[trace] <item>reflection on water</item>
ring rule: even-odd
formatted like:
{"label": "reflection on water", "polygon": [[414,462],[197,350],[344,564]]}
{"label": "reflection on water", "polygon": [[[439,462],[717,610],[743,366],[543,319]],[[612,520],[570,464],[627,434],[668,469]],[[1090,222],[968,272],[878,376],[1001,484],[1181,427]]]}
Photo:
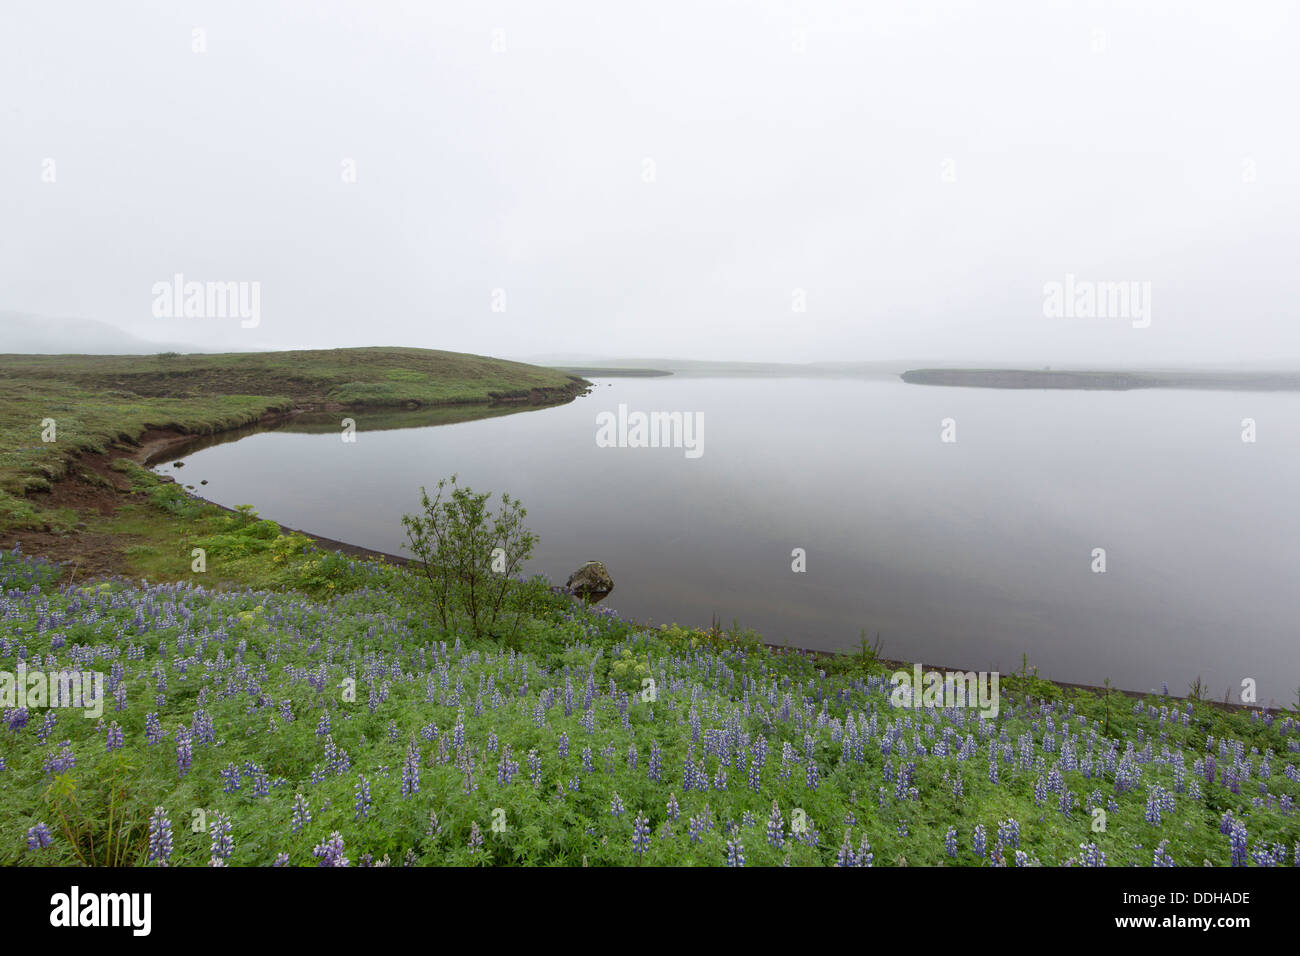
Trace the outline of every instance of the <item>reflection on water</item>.
{"label": "reflection on water", "polygon": [[[561,581],[587,559],[605,561],[617,585],[605,603],[636,619],[707,625],[715,616],[756,628],[774,643],[840,650],[879,630],[885,656],[983,670],[1019,671],[1022,653],[1045,677],[1147,690],[1167,681],[1176,694],[1200,674],[1218,697],[1248,676],[1258,681],[1261,700],[1292,701],[1300,682],[1296,574],[1300,564],[1300,396],[1288,393],[1011,391],[913,386],[894,381],[784,379],[622,378],[599,381],[592,394],[566,405],[525,411],[442,409],[431,419],[358,412],[356,443],[341,441],[340,413],[188,452],[183,481],[209,480],[203,494],[227,506],[252,501],[265,518],[378,550],[404,554],[400,515],[417,509],[419,489],[455,472],[477,491],[506,491],[522,499],[541,542],[529,569]],[[598,447],[595,417],[623,403],[633,410],[699,412],[707,425],[704,456],[690,460],[677,448]],[[1242,443],[1240,422],[1249,416],[1258,423],[1259,441]],[[807,573],[790,570],[795,547],[807,550]],[[954,420],[957,442],[941,442],[941,420]],[[1106,573],[1091,571],[1096,548],[1106,549]]]}

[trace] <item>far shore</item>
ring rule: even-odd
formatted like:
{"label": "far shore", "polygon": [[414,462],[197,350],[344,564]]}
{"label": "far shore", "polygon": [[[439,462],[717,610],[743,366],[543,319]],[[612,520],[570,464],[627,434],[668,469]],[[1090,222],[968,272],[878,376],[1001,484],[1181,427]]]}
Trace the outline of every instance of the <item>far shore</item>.
{"label": "far shore", "polygon": [[1159,371],[987,369],[924,368],[906,371],[901,374],[902,381],[911,384],[964,387],[1020,389],[1128,390],[1151,388],[1244,391],[1300,391],[1300,372],[1230,371]]}

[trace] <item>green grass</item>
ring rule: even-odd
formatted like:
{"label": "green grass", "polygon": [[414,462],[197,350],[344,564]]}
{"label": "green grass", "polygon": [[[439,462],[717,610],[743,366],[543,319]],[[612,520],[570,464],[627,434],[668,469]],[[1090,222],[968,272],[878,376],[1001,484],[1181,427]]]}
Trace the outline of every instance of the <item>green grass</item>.
{"label": "green grass", "polygon": [[[1111,865],[1149,865],[1158,844],[1180,865],[1228,864],[1231,842],[1218,828],[1226,812],[1247,826],[1251,851],[1281,843],[1290,855],[1300,834],[1300,821],[1277,802],[1298,797],[1294,725],[1155,696],[1111,704],[1109,732],[1103,733],[1105,701],[1095,693],[1057,689],[1054,701],[1020,696],[1040,685],[1008,678],[998,717],[890,707],[884,665],[861,654],[826,660],[775,653],[747,632],[647,627],[572,603],[535,580],[518,584],[511,599],[526,617],[516,639],[472,641],[461,628],[439,629],[411,572],[312,551],[250,514],[200,515],[191,540],[209,545],[209,571],[163,587],[91,582],[63,590],[41,564],[0,554],[0,586],[11,596],[0,633],[0,666],[13,669],[17,652],[65,666],[74,647],[102,648],[95,670],[120,669],[124,697],[109,697],[100,721],[73,710],[34,710],[23,728],[0,725],[0,865],[148,864],[147,820],[163,807],[173,829],[172,864],[205,865],[212,853],[211,826],[223,816],[231,823],[231,865],[315,865],[314,850],[338,832],[351,862],[429,865],[723,865],[731,842],[741,843],[747,865],[835,865],[842,845],[871,854],[873,864],[990,866],[1000,824],[1017,821],[1020,841],[1001,854],[1007,865],[1077,861],[1080,844],[1096,844]],[[1241,750],[1252,765],[1239,790],[1195,775],[1193,761],[1217,752],[1220,739]],[[1060,768],[1067,736],[1077,757],[1133,747],[1136,785],[1119,789],[1113,767]],[[1040,802],[1034,789],[1054,768],[1080,804],[1092,797],[1108,810],[1104,831],[1081,806],[1063,814],[1053,793]],[[178,761],[178,738],[207,720],[215,736],[194,746],[190,765]],[[749,753],[761,735],[769,749],[756,783],[732,751]],[[1158,786],[1172,793],[1173,808],[1148,821],[1147,796]],[[969,733],[979,748],[969,760],[937,752],[939,739],[957,745]],[[215,576],[275,581],[273,587],[211,589]],[[54,836],[48,849],[27,849],[25,834],[43,822]],[[859,755],[842,743],[849,719],[867,735]],[[651,837],[643,855],[633,850],[634,819],[644,817]],[[687,758],[702,767],[708,786],[684,787]],[[184,520],[141,488],[161,522]],[[768,826],[774,802],[781,819],[781,845],[771,845]],[[402,788],[408,759],[419,767],[418,791]],[[653,702],[636,694],[647,676],[658,685]],[[988,779],[989,746],[998,754],[999,780]],[[1186,760],[1182,787],[1166,750]],[[985,853],[973,850],[977,826],[988,834]],[[956,856],[943,847],[949,826],[957,832]],[[124,732],[120,750],[106,744],[114,725]],[[146,729],[154,719],[166,736],[151,744]],[[1016,760],[1003,761],[1000,738],[1016,748]],[[1018,759],[1025,736],[1034,740],[1029,762]],[[294,803],[307,805],[311,818],[295,821]],[[357,793],[367,787],[371,798],[359,815]],[[809,832],[794,833],[795,815],[807,818]],[[900,792],[896,777],[907,767],[912,778]],[[712,751],[726,732],[727,759]]]}
{"label": "green grass", "polygon": [[301,406],[338,406],[381,409],[470,405],[538,396],[557,399],[577,393],[583,383],[569,374],[513,362],[452,352],[399,348],[367,348],[291,352],[137,356],[0,355],[0,533],[64,526],[35,496],[66,476],[77,455],[128,449],[147,431],[158,428],[194,435],[216,434],[258,422],[263,416]]}

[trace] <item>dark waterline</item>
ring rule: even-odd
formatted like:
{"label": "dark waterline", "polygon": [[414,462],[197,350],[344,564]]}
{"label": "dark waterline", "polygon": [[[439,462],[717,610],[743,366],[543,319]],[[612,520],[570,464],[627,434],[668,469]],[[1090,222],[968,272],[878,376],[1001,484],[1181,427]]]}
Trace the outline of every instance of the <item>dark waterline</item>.
{"label": "dark waterline", "polygon": [[[253,503],[264,517],[363,547],[405,554],[401,515],[417,508],[419,488],[455,472],[476,490],[507,491],[523,500],[541,543],[528,570],[561,581],[585,559],[604,560],[617,584],[607,603],[632,618],[706,626],[714,618],[756,628],[769,642],[827,650],[850,648],[865,627],[888,657],[1006,672],[1020,669],[1022,653],[1043,676],[1068,681],[1183,692],[1200,675],[1218,698],[1253,677],[1261,703],[1293,703],[1300,680],[1296,576],[1300,563],[1300,395],[1281,393],[1003,391],[909,386],[895,380],[599,379],[593,393],[568,405],[434,425],[437,415],[403,429],[401,414],[347,413],[357,421],[357,442],[343,443],[337,421],[294,424],[188,453],[177,477],[223,505]],[[704,422],[702,457],[690,459],[678,448],[597,448],[596,415],[622,403],[632,410],[701,412]],[[807,551],[807,574],[790,571],[795,547]],[[1241,441],[1241,420],[1257,421],[1258,442]],[[939,441],[944,418],[956,420],[956,443]],[[1106,548],[1107,573],[1093,573],[1093,548]]]}

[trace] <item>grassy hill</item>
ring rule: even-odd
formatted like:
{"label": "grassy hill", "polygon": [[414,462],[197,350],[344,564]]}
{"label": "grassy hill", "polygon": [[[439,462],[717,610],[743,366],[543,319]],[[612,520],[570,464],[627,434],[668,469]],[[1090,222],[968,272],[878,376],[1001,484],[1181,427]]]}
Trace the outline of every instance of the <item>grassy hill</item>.
{"label": "grassy hill", "polygon": [[[408,408],[516,401],[541,403],[563,400],[579,393],[587,385],[580,378],[559,371],[476,355],[409,348],[363,348],[250,353],[133,356],[0,354],[0,533],[11,528],[39,528],[50,524],[38,501],[24,496],[50,490],[81,454],[108,454],[112,448],[129,448],[151,429],[190,434],[212,434],[251,424],[290,410],[371,407]],[[45,440],[52,420],[54,441]]]}

